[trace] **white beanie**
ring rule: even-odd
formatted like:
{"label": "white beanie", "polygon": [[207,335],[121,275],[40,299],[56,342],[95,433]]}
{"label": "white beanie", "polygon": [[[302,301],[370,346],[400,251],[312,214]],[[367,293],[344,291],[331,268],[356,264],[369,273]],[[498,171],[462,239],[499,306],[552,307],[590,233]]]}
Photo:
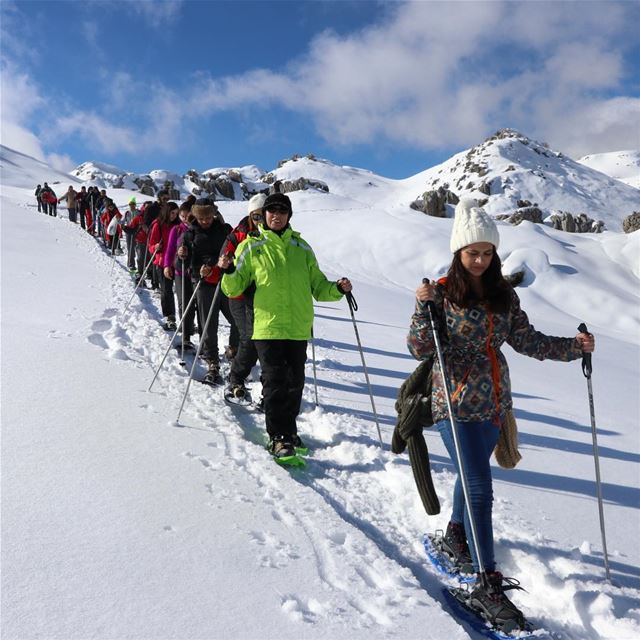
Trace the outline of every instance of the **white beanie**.
{"label": "white beanie", "polygon": [[248,213],[258,210],[262,209],[267,196],[263,193],[259,193],[250,198],[248,205]]}
{"label": "white beanie", "polygon": [[499,244],[499,233],[494,221],[478,204],[476,200],[469,198],[462,198],[456,207],[450,244],[452,253],[468,245],[480,242],[492,243],[497,251]]}

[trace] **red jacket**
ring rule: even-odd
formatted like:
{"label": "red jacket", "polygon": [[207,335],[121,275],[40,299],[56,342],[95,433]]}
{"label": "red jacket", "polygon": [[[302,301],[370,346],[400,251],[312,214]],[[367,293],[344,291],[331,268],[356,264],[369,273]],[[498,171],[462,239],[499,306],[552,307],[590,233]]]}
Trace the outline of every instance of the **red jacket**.
{"label": "red jacket", "polygon": [[155,255],[153,263],[159,267],[163,267],[163,253],[168,245],[169,235],[173,226],[179,222],[160,225],[158,218],[151,225],[148,242],[149,251],[153,254],[158,244],[162,243],[160,248]]}
{"label": "red jacket", "polygon": [[[249,226],[249,217],[247,216],[241,220],[228,237],[227,240],[223,246],[222,254],[229,254],[233,255],[238,245],[246,238],[250,231]],[[230,299],[243,299],[245,295],[239,295]]]}
{"label": "red jacket", "polygon": [[142,213],[137,214],[139,215],[134,216],[129,225],[124,228],[130,231],[135,231],[134,239],[136,243],[143,244],[147,242],[148,235],[144,222]]}

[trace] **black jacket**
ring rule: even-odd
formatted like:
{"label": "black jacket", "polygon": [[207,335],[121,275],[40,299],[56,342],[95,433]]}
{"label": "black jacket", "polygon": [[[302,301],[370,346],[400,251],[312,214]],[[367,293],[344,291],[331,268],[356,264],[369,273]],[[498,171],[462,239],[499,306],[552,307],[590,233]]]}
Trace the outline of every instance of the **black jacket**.
{"label": "black jacket", "polygon": [[[203,229],[195,220],[182,237],[182,246],[187,247],[189,261],[193,278],[198,280],[201,265],[214,266],[217,262],[228,235],[232,230],[231,226],[216,219],[208,229]],[[213,279],[217,282],[220,277],[219,269],[215,266]]]}

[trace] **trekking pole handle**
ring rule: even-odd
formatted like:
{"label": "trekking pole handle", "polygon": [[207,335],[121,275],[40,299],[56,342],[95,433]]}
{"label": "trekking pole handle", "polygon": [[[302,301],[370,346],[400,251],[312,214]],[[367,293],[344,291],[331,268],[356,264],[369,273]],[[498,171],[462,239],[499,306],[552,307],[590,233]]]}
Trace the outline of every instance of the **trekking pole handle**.
{"label": "trekking pole handle", "polygon": [[[435,304],[433,300],[426,300],[426,306],[430,314],[430,315],[434,322],[434,327],[435,325],[437,329],[437,321],[436,308]],[[430,284],[430,280],[424,276],[421,283],[426,284]]]}
{"label": "trekking pole handle", "polygon": [[[582,356],[582,367],[583,373],[586,378],[590,378],[592,371],[592,354],[583,351]],[[585,323],[583,321],[578,327],[578,331],[581,333],[590,334]]]}
{"label": "trekking pole handle", "polygon": [[353,292],[346,292],[345,294],[348,304],[350,308],[354,312],[358,310],[358,305],[352,293]]}

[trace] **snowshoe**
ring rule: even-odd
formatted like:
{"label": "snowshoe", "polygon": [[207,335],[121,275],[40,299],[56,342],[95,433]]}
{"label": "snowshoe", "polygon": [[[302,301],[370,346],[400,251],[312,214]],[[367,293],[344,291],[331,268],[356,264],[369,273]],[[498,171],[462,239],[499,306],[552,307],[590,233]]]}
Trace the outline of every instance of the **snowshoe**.
{"label": "snowshoe", "polygon": [[523,589],[517,580],[510,578],[506,578],[499,572],[487,572],[487,580],[484,585],[479,579],[472,588],[450,588],[449,592],[462,607],[486,623],[497,638],[504,637],[504,638],[515,637],[521,632],[532,631],[532,625],[525,620],[523,613],[507,598],[504,592],[511,589]]}
{"label": "snowshoe", "polygon": [[476,579],[472,564],[458,564],[444,548],[443,542],[445,535],[442,530],[438,530],[433,534],[425,534],[423,538],[423,545],[428,558],[439,573],[449,578],[455,579],[462,583],[473,583]]}
{"label": "snowshoe", "polygon": [[295,436],[283,435],[275,435],[270,441],[268,449],[278,464],[288,466],[305,466],[305,461],[296,452],[294,442]]}
{"label": "snowshoe", "polygon": [[207,372],[204,377],[201,381],[205,384],[212,386],[220,386],[224,384],[224,381],[220,373],[218,363],[209,363],[209,367]]}
{"label": "snowshoe", "polygon": [[241,406],[249,406],[252,404],[250,392],[244,385],[238,384],[227,386],[224,391],[224,400],[231,404]]}

